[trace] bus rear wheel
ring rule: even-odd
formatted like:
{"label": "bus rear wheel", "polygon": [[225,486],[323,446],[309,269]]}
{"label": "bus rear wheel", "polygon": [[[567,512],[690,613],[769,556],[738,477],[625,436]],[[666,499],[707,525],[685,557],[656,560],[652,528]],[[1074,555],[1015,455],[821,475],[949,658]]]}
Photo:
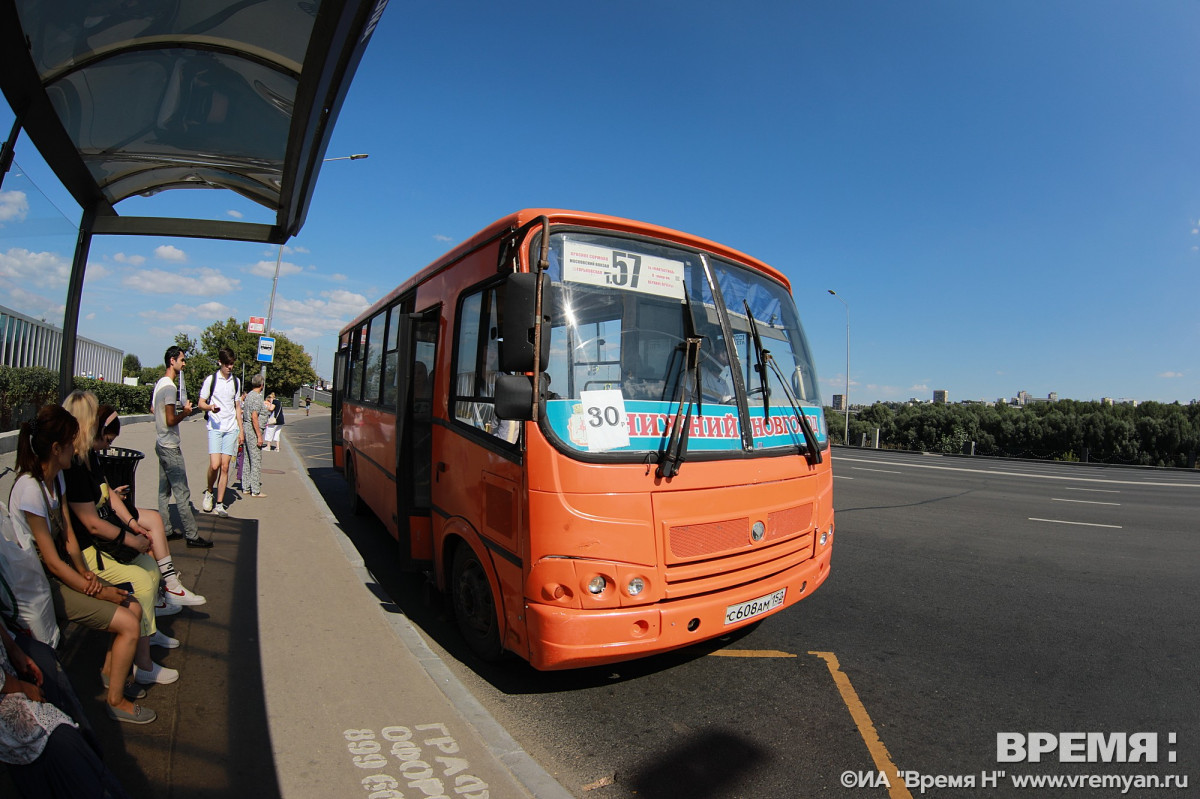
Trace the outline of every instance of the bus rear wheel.
{"label": "bus rear wheel", "polygon": [[458,627],[468,646],[480,659],[490,662],[500,658],[502,651],[494,596],[486,573],[480,560],[468,544],[462,542],[457,546],[452,567],[452,594],[454,613]]}

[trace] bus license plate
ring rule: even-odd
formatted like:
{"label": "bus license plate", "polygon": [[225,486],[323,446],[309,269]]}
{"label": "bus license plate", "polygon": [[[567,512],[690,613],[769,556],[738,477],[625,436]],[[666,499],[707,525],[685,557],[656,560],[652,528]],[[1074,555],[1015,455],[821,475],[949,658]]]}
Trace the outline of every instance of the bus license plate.
{"label": "bus license plate", "polygon": [[762,615],[783,605],[786,593],[786,587],[766,596],[727,607],[726,612],[725,625],[729,625]]}

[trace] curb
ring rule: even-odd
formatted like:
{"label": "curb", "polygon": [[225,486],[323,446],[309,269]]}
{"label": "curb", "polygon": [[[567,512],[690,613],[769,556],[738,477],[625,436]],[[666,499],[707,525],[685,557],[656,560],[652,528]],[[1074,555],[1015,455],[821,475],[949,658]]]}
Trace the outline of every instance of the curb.
{"label": "curb", "polygon": [[[495,719],[448,668],[444,662],[429,646],[407,616],[379,609],[380,613],[462,718],[474,727],[486,747],[528,792],[536,799],[574,799],[574,795],[566,789],[524,750],[521,746]],[[377,583],[350,539],[341,531],[337,520],[311,479],[305,477],[303,482],[336,542],[366,590],[367,583]],[[305,467],[289,442],[285,442],[289,457],[298,474],[305,474]]]}

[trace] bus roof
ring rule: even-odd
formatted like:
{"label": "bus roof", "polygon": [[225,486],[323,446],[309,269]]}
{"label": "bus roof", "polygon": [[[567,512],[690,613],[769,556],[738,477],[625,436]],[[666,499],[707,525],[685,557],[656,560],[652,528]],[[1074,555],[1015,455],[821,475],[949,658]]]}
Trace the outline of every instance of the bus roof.
{"label": "bus roof", "polygon": [[341,334],[345,333],[390,304],[398,297],[482,246],[543,216],[547,217],[551,225],[571,224],[615,231],[647,235],[726,257],[758,268],[791,290],[790,282],[781,272],[761,261],[737,250],[707,239],[657,225],[624,218],[595,213],[558,209],[531,208],[518,211],[497,220],[441,256],[374,303],[343,328]]}

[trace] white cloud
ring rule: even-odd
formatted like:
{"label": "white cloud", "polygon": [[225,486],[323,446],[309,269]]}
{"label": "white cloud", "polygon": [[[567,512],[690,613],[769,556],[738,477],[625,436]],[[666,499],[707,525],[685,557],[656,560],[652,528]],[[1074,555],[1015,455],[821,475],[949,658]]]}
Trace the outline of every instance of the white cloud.
{"label": "white cloud", "polygon": [[188,256],[181,250],[171,245],[161,245],[154,250],[155,256],[160,259],[178,263],[186,262]]}
{"label": "white cloud", "polygon": [[339,273],[335,273],[330,276],[329,280],[340,282],[346,281],[348,278],[345,274]]}
{"label": "white cloud", "polygon": [[14,191],[0,191],[0,227],[4,227],[4,223],[16,221],[21,222],[26,219],[29,209],[28,199],[24,192],[12,190]]}
{"label": "white cloud", "polygon": [[110,276],[114,273],[102,263],[95,263],[89,262],[87,269],[86,276],[87,280],[102,279]]}
{"label": "white cloud", "polygon": [[912,392],[928,392],[932,389],[926,384],[917,384],[910,386],[908,390]]}
{"label": "white cloud", "polygon": [[21,248],[12,248],[4,253],[0,253],[0,277],[8,278],[19,283],[28,282],[41,288],[52,287],[64,287],[68,284],[70,275],[70,262],[57,253],[47,252],[34,252]]}
{"label": "white cloud", "polygon": [[[323,291],[319,297],[312,297],[302,300],[293,300],[281,297],[276,299],[273,327],[285,331],[295,331],[295,338],[302,339],[338,332],[349,321],[368,307],[370,303],[363,295],[343,290]],[[288,332],[289,337],[293,337],[292,332]]]}
{"label": "white cloud", "polygon": [[20,284],[0,277],[0,296],[4,296],[4,304],[26,315],[47,321],[61,328],[66,307],[56,299],[51,299],[24,289]]}
{"label": "white cloud", "polygon": [[236,315],[231,307],[215,301],[211,301],[196,306],[194,310],[198,314],[210,317],[222,317],[227,318],[232,315]]}
{"label": "white cloud", "polygon": [[83,317],[87,320],[93,320],[97,317],[95,313],[90,313]]}
{"label": "white cloud", "polygon": [[146,260],[145,256],[137,255],[127,255],[123,253],[117,253],[112,257],[115,261],[135,266],[140,266],[144,264]]}
{"label": "white cloud", "polygon": [[181,325],[173,327],[151,327],[147,329],[151,339],[173,341],[175,337],[178,333],[183,333],[193,339],[198,339],[204,329],[196,325]]}
{"label": "white cloud", "polygon": [[[275,261],[262,260],[248,267],[245,271],[252,275],[260,277],[273,278],[275,273]],[[303,272],[303,268],[293,263],[286,261],[279,261],[279,272],[280,276],[297,274]]]}
{"label": "white cloud", "polygon": [[1160,373],[1157,377],[1168,378],[1176,378],[1183,377],[1185,373],[1174,371],[1165,371],[1167,372]]}
{"label": "white cloud", "polygon": [[177,303],[163,309],[151,309],[140,311],[138,315],[145,319],[166,322],[180,321],[192,317],[198,317],[206,319],[226,319],[232,316],[236,315],[234,309],[220,302],[210,301],[195,306],[182,303]]}
{"label": "white cloud", "polygon": [[227,215],[234,218],[239,219],[245,218],[242,212],[235,210],[231,209],[227,211]]}
{"label": "white cloud", "polygon": [[452,242],[454,239],[451,237],[439,234],[435,234],[433,237],[435,241],[445,243]]}
{"label": "white cloud", "polygon": [[202,268],[185,272],[170,272],[162,270],[140,270],[126,275],[122,280],[122,287],[153,294],[178,294],[196,296],[221,295],[240,290],[240,280],[229,277],[217,270],[209,268]]}

